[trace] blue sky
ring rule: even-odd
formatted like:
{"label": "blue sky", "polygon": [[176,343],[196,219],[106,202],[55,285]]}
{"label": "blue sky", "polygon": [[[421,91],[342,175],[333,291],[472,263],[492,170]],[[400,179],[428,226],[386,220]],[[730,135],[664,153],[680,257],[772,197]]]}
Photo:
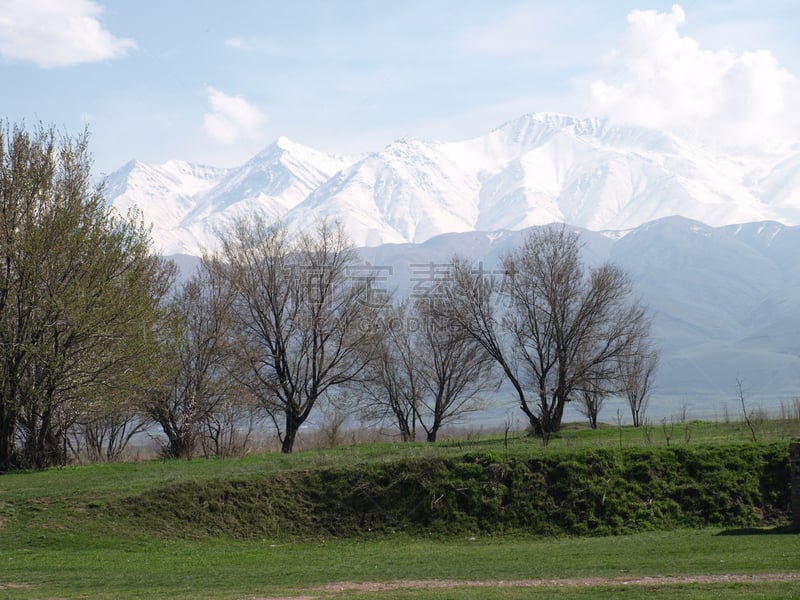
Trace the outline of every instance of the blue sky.
{"label": "blue sky", "polygon": [[72,134],[88,123],[97,173],[110,173],[132,158],[155,163],[175,158],[222,166],[237,166],[280,135],[335,154],[379,149],[399,137],[454,140],[475,136],[527,112],[552,111],[583,116],[599,116],[686,132],[743,149],[800,140],[800,4],[796,0],[648,2],[589,0],[536,1],[296,1],[0,0],[0,116],[13,122],[53,124]]}

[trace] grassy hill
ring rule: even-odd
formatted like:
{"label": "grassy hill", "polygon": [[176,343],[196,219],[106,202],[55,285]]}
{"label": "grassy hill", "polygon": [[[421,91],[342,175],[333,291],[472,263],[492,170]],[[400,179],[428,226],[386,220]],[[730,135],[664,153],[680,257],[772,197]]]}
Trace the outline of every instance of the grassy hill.
{"label": "grassy hill", "polygon": [[[0,596],[12,598],[61,597],[249,597],[273,585],[276,594],[311,581],[380,581],[409,577],[502,578],[607,575],[620,571],[643,574],[672,572],[642,558],[670,549],[678,557],[674,573],[721,573],[738,572],[791,572],[799,567],[800,535],[781,536],[782,550],[763,531],[786,532],[789,510],[786,424],[762,424],[756,444],[749,430],[737,424],[691,422],[675,425],[672,433],[611,427],[596,431],[569,427],[547,447],[521,435],[474,436],[435,444],[365,444],[286,455],[272,454],[235,458],[86,465],[0,476]],[[523,562],[511,557],[519,551],[572,556],[560,568],[552,558],[530,556]],[[439,575],[425,557],[413,558],[417,552],[441,561]],[[710,556],[723,556],[727,564],[707,562]],[[696,548],[683,547],[680,539],[695,540]],[[776,597],[785,591],[784,583],[775,583]],[[471,571],[458,560],[477,561]],[[740,535],[718,537],[723,530]]]}

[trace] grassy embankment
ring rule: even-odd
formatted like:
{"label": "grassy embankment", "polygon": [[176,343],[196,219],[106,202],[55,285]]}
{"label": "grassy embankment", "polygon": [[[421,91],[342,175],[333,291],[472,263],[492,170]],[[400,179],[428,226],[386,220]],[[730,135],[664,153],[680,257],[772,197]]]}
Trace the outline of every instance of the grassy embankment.
{"label": "grassy embankment", "polygon": [[[350,597],[355,590],[311,589],[332,582],[376,582],[398,580],[510,581],[536,579],[610,578],[550,587],[496,587],[489,595],[502,598],[559,597],[575,598],[653,595],[664,597],[792,597],[799,581],[664,581],[624,585],[617,578],[705,576],[800,573],[800,536],[785,532],[787,501],[785,457],[791,423],[760,423],[759,440],[784,440],[752,444],[750,429],[739,423],[677,423],[672,432],[652,430],[648,441],[643,431],[613,427],[596,432],[569,428],[547,448],[519,435],[456,440],[435,444],[374,444],[304,452],[289,456],[274,454],[233,459],[93,465],[0,476],[0,597],[239,598],[303,594],[324,597]],[[359,591],[359,598],[486,598],[487,588],[461,587],[431,591],[423,588]]]}

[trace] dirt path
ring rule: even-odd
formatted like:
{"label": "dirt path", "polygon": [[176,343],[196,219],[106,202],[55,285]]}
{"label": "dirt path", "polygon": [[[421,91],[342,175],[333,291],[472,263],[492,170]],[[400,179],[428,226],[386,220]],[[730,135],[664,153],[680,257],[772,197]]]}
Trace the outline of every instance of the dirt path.
{"label": "dirt path", "polygon": [[684,584],[786,582],[800,582],[800,572],[793,573],[758,574],[746,575],[696,575],[674,576],[622,577],[600,577],[549,579],[501,580],[485,581],[443,580],[402,580],[386,582],[369,582],[365,583],[343,582],[309,588],[297,591],[305,595],[296,596],[252,598],[249,600],[315,600],[344,593],[352,594],[400,590],[429,589],[520,587],[583,587],[621,585],[634,586],[660,586]]}

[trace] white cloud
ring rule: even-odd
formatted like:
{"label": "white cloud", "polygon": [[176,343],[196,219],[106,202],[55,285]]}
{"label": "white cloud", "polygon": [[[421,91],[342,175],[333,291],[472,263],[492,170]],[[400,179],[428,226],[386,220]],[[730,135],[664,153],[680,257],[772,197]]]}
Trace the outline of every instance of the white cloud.
{"label": "white cloud", "polygon": [[117,38],[104,29],[98,18],[103,9],[90,0],[0,0],[0,55],[10,60],[32,62],[42,68],[63,67],[120,57],[137,46],[134,40]]}
{"label": "white cloud", "polygon": [[797,141],[800,136],[800,120],[796,111],[800,97],[800,81],[780,65],[768,50],[737,52],[730,49],[704,50],[695,39],[680,34],[678,29],[687,20],[683,9],[676,4],[669,13],[635,10],[628,15],[628,31],[625,45],[609,57],[609,64],[618,71],[613,81],[597,80],[591,86],[591,111],[596,114],[604,114],[613,119],[645,126],[679,131],[741,149],[768,147],[785,142]]}
{"label": "white cloud", "polygon": [[204,128],[207,134],[216,141],[225,144],[230,144],[242,140],[257,140],[262,137],[266,119],[265,115],[255,106],[247,102],[242,96],[228,95],[209,86],[207,89],[211,111],[204,115]]}
{"label": "white cloud", "polygon": [[244,48],[245,44],[243,39],[239,37],[232,37],[225,40],[224,44],[229,47],[237,49],[241,49]]}

